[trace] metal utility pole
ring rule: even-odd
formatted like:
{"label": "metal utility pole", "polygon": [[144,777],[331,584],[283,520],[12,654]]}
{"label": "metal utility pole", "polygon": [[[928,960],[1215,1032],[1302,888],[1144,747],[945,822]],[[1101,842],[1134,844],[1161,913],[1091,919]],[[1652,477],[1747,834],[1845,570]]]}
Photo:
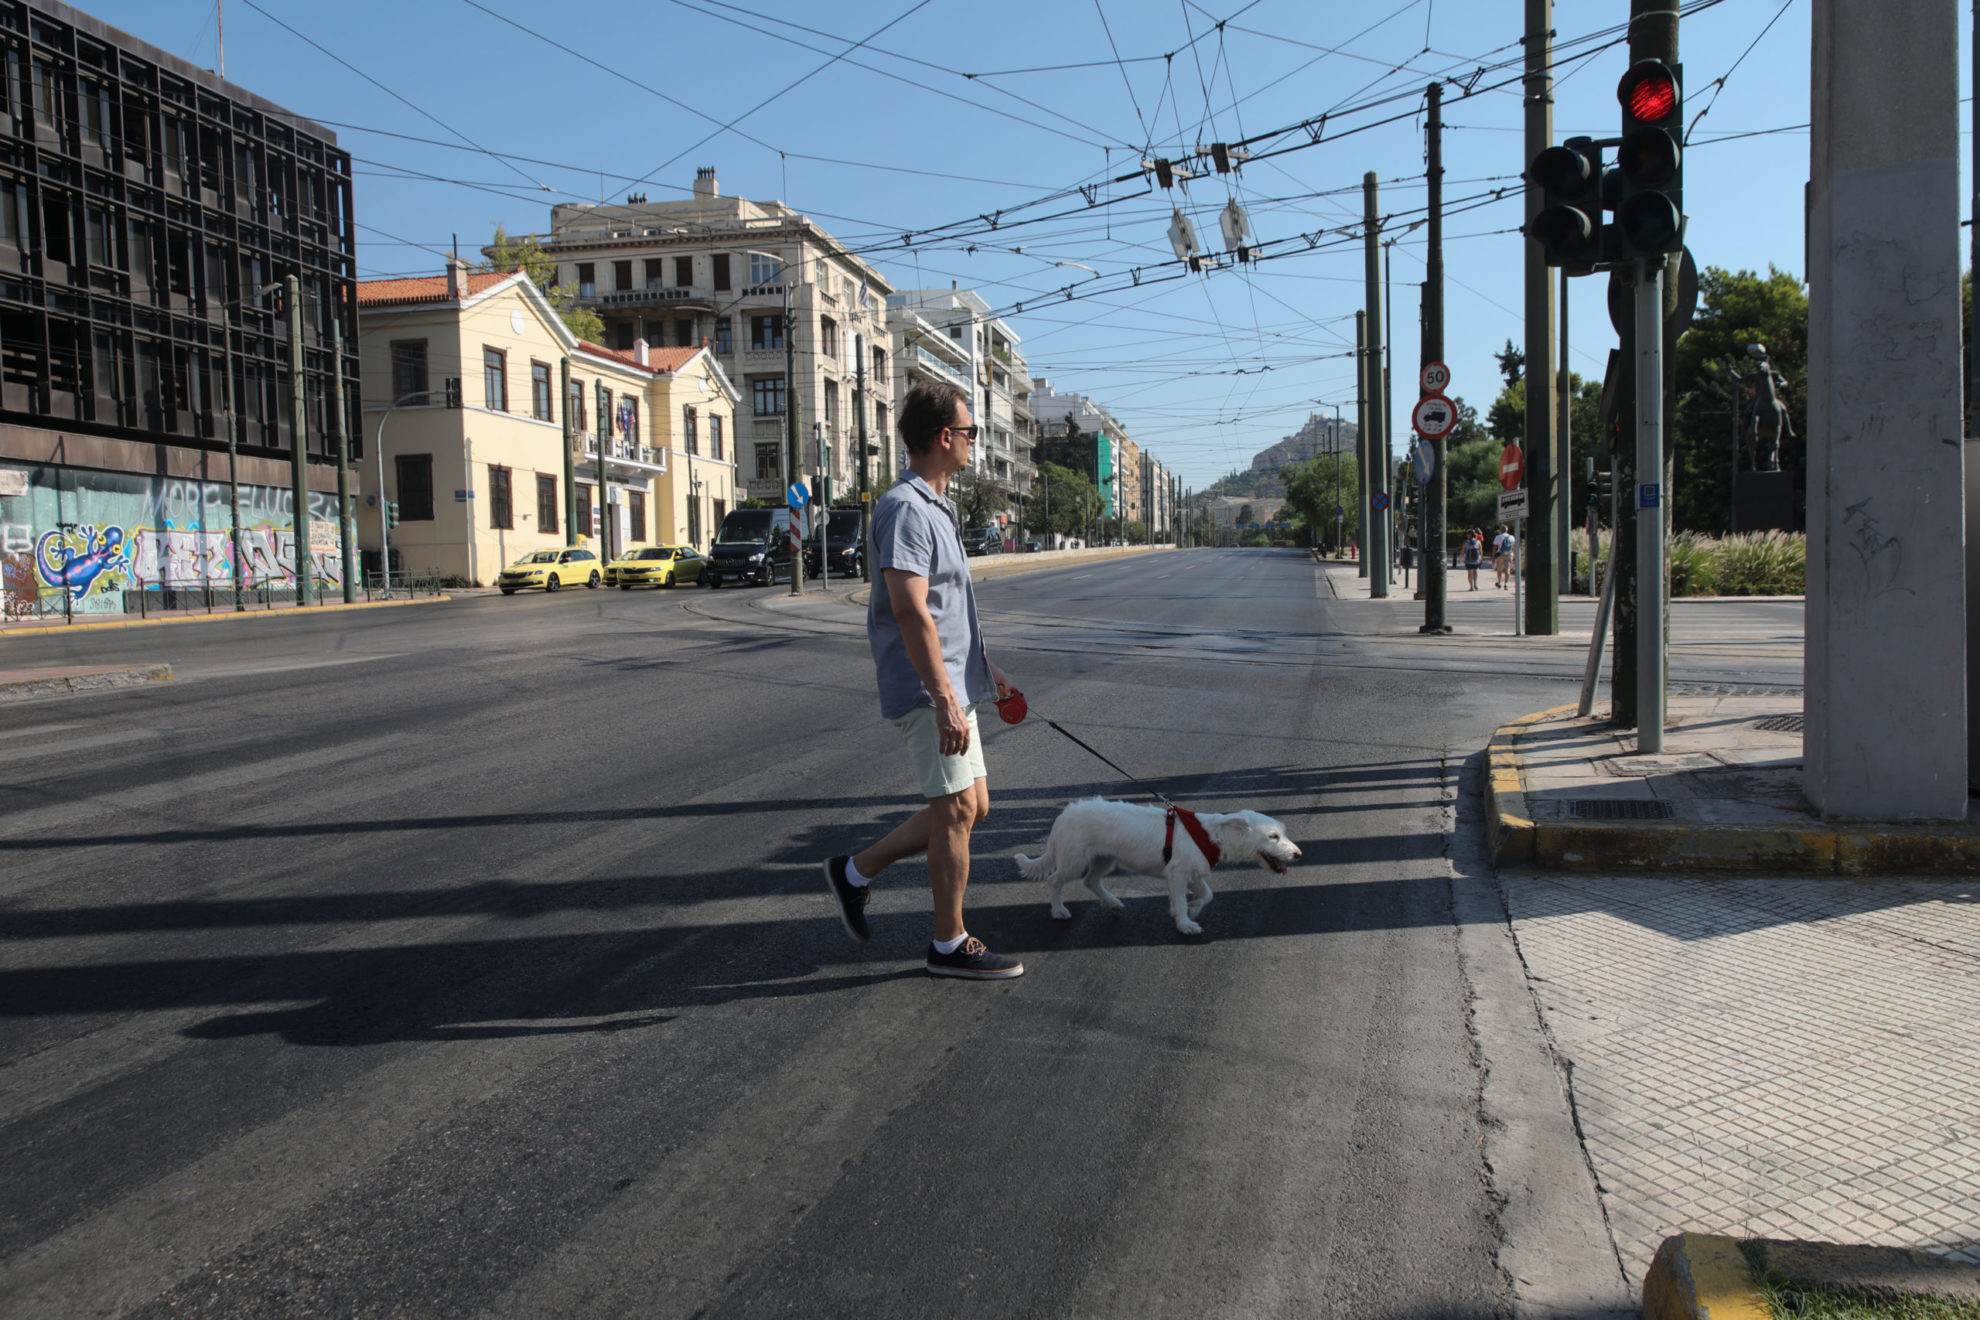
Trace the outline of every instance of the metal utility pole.
{"label": "metal utility pole", "polygon": [[1357,524],[1355,536],[1361,568],[1360,575],[1366,577],[1369,555],[1368,530],[1371,522],[1366,513],[1369,506],[1367,477],[1370,402],[1371,357],[1367,337],[1367,314],[1364,308],[1355,312],[1356,365],[1355,400],[1357,424]]}
{"label": "metal utility pole", "polygon": [[[1559,280],[1559,358],[1555,373],[1557,382],[1555,471],[1557,478],[1557,539],[1556,578],[1557,592],[1572,589],[1572,524],[1571,475],[1572,471],[1571,434],[1572,373],[1569,364],[1569,300],[1570,280],[1564,277]],[[1544,525],[1536,520],[1531,525],[1544,531]]]}
{"label": "metal utility pole", "polygon": [[[799,437],[798,392],[795,374],[795,313],[792,282],[786,270],[784,330],[786,358],[787,470],[785,476],[787,499],[789,487],[799,479],[803,469]],[[800,596],[804,590],[803,548],[798,510],[792,507],[787,535],[791,545],[790,596]]]}
{"label": "metal utility pole", "polygon": [[[581,396],[573,396],[570,359],[564,355],[560,360],[561,406],[563,442],[563,497],[566,546],[575,546],[578,542],[575,466],[575,449],[577,441],[577,415],[576,403]],[[380,497],[382,502],[383,492],[381,487]]]}
{"label": "metal utility pole", "polygon": [[[1560,486],[1569,469],[1556,465],[1552,357],[1552,277],[1543,245],[1533,236],[1533,221],[1543,207],[1543,191],[1537,179],[1527,178],[1524,211],[1528,236],[1524,243],[1525,313],[1525,407],[1523,443],[1529,526],[1538,533],[1531,536],[1526,565],[1530,589],[1525,597],[1525,631],[1532,636],[1557,634],[1560,573],[1555,532],[1562,505]],[[1552,144],[1552,0],[1526,0],[1525,71],[1524,90],[1526,159],[1530,161]]]}
{"label": "metal utility pole", "polygon": [[1393,342],[1395,331],[1391,280],[1393,250],[1400,237],[1387,239],[1383,245],[1383,306],[1392,310],[1385,318],[1380,360],[1381,364],[1380,391],[1382,425],[1380,439],[1385,486],[1392,494],[1391,508],[1385,514],[1385,543],[1389,552],[1384,572],[1392,574],[1399,555],[1396,534],[1402,502],[1401,491],[1394,478],[1396,467],[1393,452],[1394,393],[1393,388]]}
{"label": "metal utility pole", "polygon": [[1370,354],[1370,408],[1374,433],[1363,445],[1368,458],[1367,496],[1360,512],[1368,527],[1364,542],[1372,598],[1385,598],[1390,594],[1387,509],[1375,510],[1375,503],[1388,503],[1387,421],[1382,406],[1384,375],[1380,355],[1382,328],[1379,197],[1377,173],[1369,170],[1364,177],[1365,296],[1367,307],[1367,336],[1365,348]]}
{"label": "metal utility pole", "polygon": [[[1426,278],[1423,285],[1422,358],[1425,364],[1444,361],[1444,275],[1442,240],[1441,85],[1434,82],[1428,87],[1427,166]],[[1446,537],[1448,433],[1429,442],[1433,468],[1425,495],[1424,532],[1420,539],[1425,562],[1419,581],[1425,599],[1425,620],[1418,631],[1425,633],[1448,633]]]}
{"label": "metal utility pole", "polygon": [[608,390],[602,380],[595,383],[596,392],[595,405],[597,415],[594,427],[597,454],[596,461],[597,495],[594,511],[598,526],[600,564],[608,563],[611,559],[611,521],[608,494],[606,460],[612,433],[612,422]]}
{"label": "metal utility pole", "polygon": [[344,377],[342,367],[341,300],[330,306],[334,389],[329,414],[336,450],[343,601],[348,604],[355,602],[357,563],[355,520],[350,479],[350,450],[344,406]]}
{"label": "metal utility pole", "polygon": [[313,559],[310,554],[310,524],[307,495],[306,440],[306,388],[303,370],[302,313],[299,276],[291,274],[284,279],[284,294],[287,306],[291,387],[292,473],[294,560],[298,607],[312,604]]}
{"label": "metal utility pole", "polygon": [[[1614,580],[1610,723],[1619,728],[1635,727],[1638,717],[1637,640],[1638,618],[1636,512],[1637,453],[1635,438],[1637,378],[1636,369],[1637,322],[1630,316],[1618,328],[1618,349],[1612,361],[1612,423],[1607,437],[1614,494],[1608,569]],[[1611,283],[1628,281],[1619,271],[1611,275]]]}
{"label": "metal utility pole", "polygon": [[230,538],[232,553],[232,584],[235,612],[244,612],[238,471],[239,454],[238,449],[239,423],[234,377],[233,346],[233,321],[231,304],[223,304],[223,349],[225,401],[229,466],[228,474],[231,515]]}
{"label": "metal utility pole", "polygon": [[[855,334],[855,371],[854,400],[857,422],[857,436],[859,473],[858,485],[862,535],[864,541],[867,516],[871,507],[867,421],[865,353],[863,334]],[[863,550],[860,557],[862,581],[870,581],[870,569]],[[1022,520],[1020,516],[1019,536],[1023,534]]]}

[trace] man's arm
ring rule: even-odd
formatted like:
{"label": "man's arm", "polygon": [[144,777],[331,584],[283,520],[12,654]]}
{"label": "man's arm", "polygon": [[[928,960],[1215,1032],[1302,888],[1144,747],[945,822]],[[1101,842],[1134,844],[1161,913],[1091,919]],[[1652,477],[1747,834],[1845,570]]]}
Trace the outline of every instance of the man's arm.
{"label": "man's arm", "polygon": [[960,755],[968,750],[969,734],[967,717],[950,681],[944,660],[938,631],[927,604],[928,578],[892,567],[882,569],[889,600],[910,662],[934,699],[941,751],[945,755]]}

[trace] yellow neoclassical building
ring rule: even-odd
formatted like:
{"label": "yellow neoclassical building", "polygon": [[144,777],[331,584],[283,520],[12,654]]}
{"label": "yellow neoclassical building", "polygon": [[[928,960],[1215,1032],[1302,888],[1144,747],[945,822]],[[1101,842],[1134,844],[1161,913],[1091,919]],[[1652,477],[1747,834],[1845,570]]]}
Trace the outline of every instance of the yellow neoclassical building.
{"label": "yellow neoclassical building", "polygon": [[[575,338],[533,283],[522,273],[474,273],[457,260],[441,275],[358,282],[364,454],[359,463],[359,540],[368,574],[377,570],[382,535],[389,535],[393,571],[434,572],[489,584],[503,566],[532,551],[583,542],[609,557],[645,543],[690,543],[705,551],[724,514],[736,504],[735,422],[739,394],[704,346],[613,350]],[[398,507],[398,526],[381,528],[380,488]]]}

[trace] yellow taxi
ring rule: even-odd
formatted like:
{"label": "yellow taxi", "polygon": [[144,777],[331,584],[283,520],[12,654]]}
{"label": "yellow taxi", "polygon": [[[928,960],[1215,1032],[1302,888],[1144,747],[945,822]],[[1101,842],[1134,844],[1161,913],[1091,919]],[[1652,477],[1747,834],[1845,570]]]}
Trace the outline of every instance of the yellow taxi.
{"label": "yellow taxi", "polygon": [[496,583],[504,595],[514,594],[519,589],[540,588],[548,592],[556,592],[564,586],[581,584],[594,589],[602,583],[601,566],[596,553],[581,546],[538,551],[527,555],[502,571]]}
{"label": "yellow taxi", "polygon": [[612,562],[605,569],[605,583],[629,590],[636,586],[668,586],[698,582],[707,559],[692,547],[683,545],[659,545],[639,548]]}

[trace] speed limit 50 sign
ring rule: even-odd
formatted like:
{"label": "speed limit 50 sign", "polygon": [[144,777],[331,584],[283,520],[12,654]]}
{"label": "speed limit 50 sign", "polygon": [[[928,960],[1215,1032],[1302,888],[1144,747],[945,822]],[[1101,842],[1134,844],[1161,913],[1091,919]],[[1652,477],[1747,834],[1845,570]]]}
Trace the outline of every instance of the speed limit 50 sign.
{"label": "speed limit 50 sign", "polygon": [[1442,395],[1451,381],[1451,374],[1447,366],[1441,362],[1431,362],[1423,365],[1420,375],[1420,388],[1426,394]]}

